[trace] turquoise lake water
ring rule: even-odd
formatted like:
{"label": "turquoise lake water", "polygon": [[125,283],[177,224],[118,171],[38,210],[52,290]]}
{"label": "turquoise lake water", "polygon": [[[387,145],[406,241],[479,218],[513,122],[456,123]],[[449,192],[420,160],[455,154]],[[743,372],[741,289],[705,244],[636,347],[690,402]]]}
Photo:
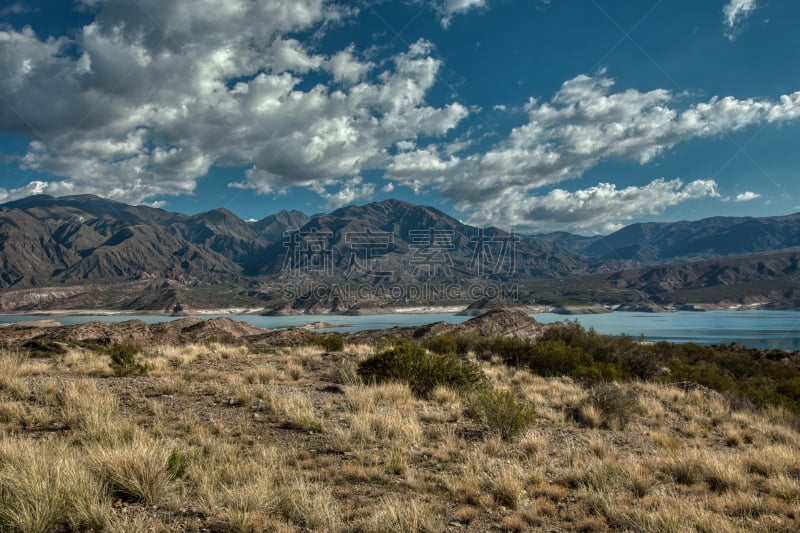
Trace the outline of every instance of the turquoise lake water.
{"label": "turquoise lake water", "polygon": [[[712,311],[706,312],[639,313],[623,312],[569,317],[550,313],[532,314],[534,318],[544,323],[576,319],[586,327],[593,327],[600,333],[616,335],[627,334],[637,337],[643,335],[645,339],[651,341],[694,342],[700,344],[712,344],[736,342],[750,347],[800,350],[800,312],[790,311]],[[203,315],[198,318],[210,318],[225,316],[244,321],[263,328],[276,328],[305,325],[312,322],[323,321],[333,324],[334,328],[325,331],[351,332],[363,330],[427,324],[438,321],[460,323],[470,318],[447,313],[434,314],[403,314],[358,316],[312,315],[277,317],[242,315]],[[53,319],[65,325],[81,323],[95,320],[113,322],[136,319],[151,323],[176,319],[164,316],[42,316],[38,315],[14,316],[0,316],[0,323],[33,320],[42,318]]]}

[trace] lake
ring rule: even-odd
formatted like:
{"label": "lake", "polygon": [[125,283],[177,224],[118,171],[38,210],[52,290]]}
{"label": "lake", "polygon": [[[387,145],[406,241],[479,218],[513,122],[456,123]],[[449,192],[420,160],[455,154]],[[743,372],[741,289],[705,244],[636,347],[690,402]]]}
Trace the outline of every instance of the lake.
{"label": "lake", "polygon": [[[714,344],[735,342],[755,348],[775,348],[789,350],[800,350],[800,313],[793,311],[710,311],[704,312],[638,313],[634,312],[620,312],[603,314],[567,316],[550,313],[539,313],[530,315],[539,321],[545,323],[567,320],[577,320],[586,328],[592,327],[600,333],[613,335],[628,334],[638,338],[642,334],[647,341],[693,342],[700,344]],[[362,330],[419,325],[440,321],[459,323],[471,318],[448,313],[430,314],[404,314],[359,316],[313,315],[275,317],[248,315],[201,315],[197,318],[212,318],[224,316],[244,321],[261,328],[278,328],[304,325],[313,322],[324,321],[336,326],[322,331],[353,332]],[[106,316],[88,316],[0,315],[0,323],[45,319],[53,319],[65,325],[77,324],[95,320],[113,322],[137,319],[152,323],[174,320],[176,317],[146,315]]]}

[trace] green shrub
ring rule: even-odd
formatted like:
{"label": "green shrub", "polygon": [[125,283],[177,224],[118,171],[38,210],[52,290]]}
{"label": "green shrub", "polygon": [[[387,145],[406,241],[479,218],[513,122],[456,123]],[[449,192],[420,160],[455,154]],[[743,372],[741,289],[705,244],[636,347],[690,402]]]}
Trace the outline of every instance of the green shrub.
{"label": "green shrub", "polygon": [[424,345],[427,349],[435,353],[444,355],[449,354],[457,355],[460,351],[459,346],[459,338],[452,335],[443,335],[431,338],[425,340]]}
{"label": "green shrub", "polygon": [[314,337],[309,343],[320,347],[329,352],[341,351],[344,349],[345,343],[344,338],[338,334],[328,334]]}
{"label": "green shrub", "polygon": [[543,341],[530,346],[520,363],[529,368],[535,373],[545,376],[556,376],[571,375],[579,367],[591,367],[594,362],[593,357],[580,347],[572,347],[560,340],[554,341]]}
{"label": "green shrub", "polygon": [[114,345],[109,350],[109,355],[111,360],[110,365],[116,375],[122,377],[126,376],[142,374],[147,371],[147,366],[136,361],[136,354],[140,351],[136,347],[125,345]]}
{"label": "green shrub", "polygon": [[461,361],[457,356],[432,354],[416,343],[407,341],[395,347],[372,356],[359,363],[357,373],[362,380],[368,383],[378,383],[394,381],[407,383],[416,396],[428,398],[436,386],[444,386],[463,392],[475,389],[486,380],[482,372],[477,366]]}
{"label": "green shrub", "polygon": [[66,354],[67,352],[66,348],[61,344],[54,341],[43,339],[30,339],[21,344],[21,348],[29,351],[29,356],[32,357],[44,358]]}
{"label": "green shrub", "polygon": [[188,467],[188,459],[185,454],[176,449],[173,449],[170,454],[167,460],[167,470],[170,478],[174,480],[183,478]]}
{"label": "green shrub", "polygon": [[500,434],[503,439],[508,440],[526,430],[535,421],[535,408],[528,403],[518,400],[515,394],[510,390],[485,387],[474,393],[468,398],[466,412],[467,416],[487,426],[492,430]]}
{"label": "green shrub", "polygon": [[590,382],[607,382],[634,379],[667,382],[693,381],[728,395],[731,401],[748,405],[763,406],[770,405],[783,407],[796,414],[800,421],[800,368],[785,361],[792,355],[784,351],[754,349],[735,344],[728,345],[704,346],[690,343],[678,344],[662,341],[648,344],[627,335],[616,336],[602,335],[591,329],[585,329],[575,320],[548,326],[537,343],[513,338],[489,338],[473,336],[445,335],[426,340],[425,347],[436,353],[462,356],[470,352],[485,361],[499,356],[508,365],[527,368],[536,373],[547,376],[563,375]]}

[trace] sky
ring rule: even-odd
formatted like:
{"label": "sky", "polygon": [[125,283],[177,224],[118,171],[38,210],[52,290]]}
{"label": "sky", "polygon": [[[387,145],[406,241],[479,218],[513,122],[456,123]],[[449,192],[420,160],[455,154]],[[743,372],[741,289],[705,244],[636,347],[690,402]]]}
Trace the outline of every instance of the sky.
{"label": "sky", "polygon": [[356,0],[19,0],[0,3],[0,203],[39,193],[57,196],[87,193],[191,214],[223,206],[245,219],[258,219],[286,208],[312,213],[392,198],[435,207],[467,223],[531,233],[565,231],[587,235],[607,233],[634,222],[697,219],[713,216],[774,216],[800,211],[800,3],[793,0]]}

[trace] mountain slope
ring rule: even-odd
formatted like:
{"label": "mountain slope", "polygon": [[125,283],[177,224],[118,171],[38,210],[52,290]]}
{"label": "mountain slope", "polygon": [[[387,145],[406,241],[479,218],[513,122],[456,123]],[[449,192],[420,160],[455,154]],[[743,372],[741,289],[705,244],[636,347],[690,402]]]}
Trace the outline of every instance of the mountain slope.
{"label": "mountain slope", "polygon": [[53,270],[63,269],[80,260],[80,256],[69,246],[74,235],[67,234],[66,245],[60,242],[52,236],[45,223],[20,209],[0,207],[0,287],[45,285],[51,282]]}
{"label": "mountain slope", "polygon": [[[181,230],[192,223],[194,218],[153,208],[128,205],[87,195],[58,198],[40,195],[0,205],[0,287],[39,287],[62,284],[129,281],[142,278],[191,279],[214,282],[238,279],[241,269],[235,262],[203,242],[198,245],[180,236]],[[208,236],[212,240],[226,238],[221,230],[212,230]]]}
{"label": "mountain slope", "polygon": [[[701,289],[704,302],[716,297],[730,302],[740,297],[795,301],[791,288],[799,282],[795,247],[800,245],[800,215],[760,218],[716,217],[698,221],[635,224],[603,237],[585,237],[563,233],[519,237],[495,228],[471,227],[434,208],[393,200],[348,207],[310,217],[298,211],[282,211],[248,223],[224,208],[189,216],[148,207],[134,206],[86,195],[57,198],[40,195],[0,205],[0,287],[26,300],[25,309],[33,309],[41,299],[56,309],[60,297],[75,303],[100,301],[102,290],[90,298],[73,290],[84,285],[87,291],[100,284],[115,292],[118,305],[140,309],[208,305],[261,305],[307,309],[317,305],[321,311],[341,308],[334,294],[284,297],[283,289],[310,283],[330,288],[343,283],[372,287],[418,287],[425,283],[442,287],[485,287],[488,282],[521,283],[520,301],[542,301],[542,297],[568,302],[624,303],[638,299],[657,301],[691,301]],[[388,305],[394,297],[373,296],[376,302]],[[402,295],[396,305],[409,305],[408,295]],[[487,298],[482,292],[473,299]]]}
{"label": "mountain slope", "polygon": [[[291,277],[308,271],[344,274],[351,280],[373,280],[377,277],[385,281],[433,280],[459,283],[478,278],[504,278],[525,276],[546,277],[562,276],[588,269],[588,264],[578,257],[564,253],[554,253],[551,246],[541,247],[495,228],[482,229],[467,225],[432,207],[416,205],[396,200],[386,200],[362,206],[344,207],[329,214],[317,215],[283,241],[272,244],[252,266],[251,274]],[[304,253],[329,264],[309,267]],[[314,252],[316,246],[325,248]]]}
{"label": "mountain slope", "polygon": [[633,224],[597,240],[584,249],[581,253],[594,258],[628,260],[638,264],[653,264],[666,261],[670,262],[707,259],[714,257],[724,257],[789,248],[800,245],[800,214],[784,216],[760,218],[740,217],[716,217],[695,221],[684,221],[672,223],[645,223]]}
{"label": "mountain slope", "polygon": [[65,270],[53,272],[58,280],[65,283],[76,282],[83,280],[103,280],[152,278],[161,279],[177,279],[189,277],[211,281],[224,281],[235,280],[241,269],[232,261],[208,248],[191,244],[156,226],[135,225],[125,228],[116,233],[112,237]]}
{"label": "mountain slope", "polygon": [[282,240],[286,231],[297,230],[306,224],[311,218],[300,211],[294,210],[289,211],[283,210],[275,214],[271,215],[250,224],[251,228],[262,238],[266,239],[269,243],[275,243]]}

